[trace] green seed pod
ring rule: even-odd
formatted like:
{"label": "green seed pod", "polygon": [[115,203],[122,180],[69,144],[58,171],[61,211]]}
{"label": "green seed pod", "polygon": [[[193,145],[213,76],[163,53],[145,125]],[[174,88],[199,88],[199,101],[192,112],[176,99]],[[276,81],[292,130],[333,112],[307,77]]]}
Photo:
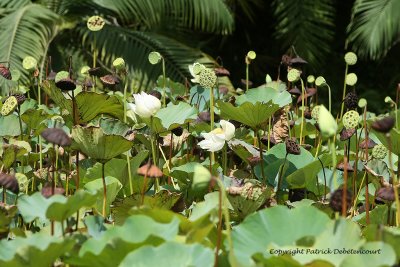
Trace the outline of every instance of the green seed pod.
{"label": "green seed pod", "polygon": [[324,77],[320,76],[316,78],[315,82],[316,86],[321,86],[327,83],[326,82],[326,81]]}
{"label": "green seed pod", "polygon": [[357,56],[356,54],[352,52],[347,52],[349,53],[346,53],[344,57],[346,64],[351,65],[355,65],[357,62]]}
{"label": "green seed pod", "polygon": [[361,98],[360,100],[359,98],[358,105],[360,108],[364,108],[367,104],[367,100],[365,98]]}
{"label": "green seed pod", "polygon": [[388,152],[387,148],[382,144],[379,144],[375,146],[374,147],[372,150],[372,157],[377,159],[381,159],[381,160],[385,158]]}
{"label": "green seed pod", "polygon": [[296,69],[294,69],[294,68],[290,70],[287,75],[287,78],[289,82],[294,82],[299,80],[300,76],[300,71]]}
{"label": "green seed pod", "polygon": [[114,60],[113,63],[113,67],[117,70],[124,70],[125,68],[125,62],[123,58],[118,58]]}
{"label": "green seed pod", "polygon": [[82,76],[86,76],[89,75],[88,70],[91,68],[88,66],[83,66],[80,71],[80,73]]}
{"label": "green seed pod", "polygon": [[213,88],[216,83],[217,79],[215,72],[209,69],[205,69],[201,71],[199,75],[199,83],[202,87],[207,88]]}
{"label": "green seed pod", "polygon": [[317,121],[317,123],[319,118],[320,106],[319,105],[315,106],[312,110],[311,115],[311,117]]}
{"label": "green seed pod", "polygon": [[16,97],[12,96],[11,96],[7,98],[7,99],[4,103],[1,110],[1,114],[2,116],[6,116],[12,113],[16,108],[18,104],[18,101]]}
{"label": "green seed pod", "polygon": [[326,109],[324,105],[320,105],[319,118],[318,122],[321,134],[326,137],[331,137],[335,135],[338,129],[338,126],[334,118],[330,112]]}
{"label": "green seed pod", "polygon": [[357,82],[358,79],[356,74],[354,73],[349,73],[346,77],[346,84],[350,86],[354,86]]}
{"label": "green seed pod", "polygon": [[347,112],[343,115],[343,124],[346,129],[353,129],[357,127],[359,123],[359,115],[357,111],[351,110]]}
{"label": "green seed pod", "polygon": [[247,57],[251,60],[254,60],[256,58],[256,54],[255,51],[250,51],[247,53]]}
{"label": "green seed pod", "polygon": [[315,82],[315,78],[314,75],[309,75],[307,78],[307,82],[310,83],[314,83]]}
{"label": "green seed pod", "polygon": [[153,65],[157,64],[161,61],[162,57],[160,53],[158,52],[152,51],[154,52],[149,53],[148,58],[149,62]]}
{"label": "green seed pod", "polygon": [[87,22],[87,26],[90,31],[99,31],[104,27],[105,23],[104,19],[102,17],[98,16],[93,16],[89,18]]}
{"label": "green seed pod", "polygon": [[28,56],[24,58],[22,64],[23,68],[29,71],[34,71],[36,69],[37,65],[37,60],[34,58],[30,56]]}

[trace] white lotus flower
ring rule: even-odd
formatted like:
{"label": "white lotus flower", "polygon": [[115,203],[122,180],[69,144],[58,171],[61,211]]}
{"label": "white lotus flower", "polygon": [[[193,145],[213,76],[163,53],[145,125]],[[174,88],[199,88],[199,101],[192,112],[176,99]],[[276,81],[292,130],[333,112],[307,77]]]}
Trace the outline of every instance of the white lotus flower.
{"label": "white lotus flower", "polygon": [[219,151],[220,150],[224,147],[225,141],[229,141],[230,140],[234,137],[235,131],[235,126],[231,123],[227,121],[221,119],[220,124],[221,128],[217,128],[212,131],[208,133],[202,133],[202,135],[205,139],[197,144],[203,149],[205,149],[211,152]]}
{"label": "white lotus flower", "polygon": [[192,80],[191,78],[191,82],[195,83],[199,83],[199,75],[202,70],[206,68],[204,65],[197,62],[193,63],[195,64],[189,65],[188,66],[189,70],[193,78]]}
{"label": "white lotus flower", "polygon": [[135,94],[133,95],[135,99],[135,104],[129,103],[128,104],[129,108],[133,110],[139,117],[146,118],[150,118],[150,117],[155,115],[161,107],[161,103],[159,99],[154,96],[148,94],[144,92],[139,93],[141,94]]}

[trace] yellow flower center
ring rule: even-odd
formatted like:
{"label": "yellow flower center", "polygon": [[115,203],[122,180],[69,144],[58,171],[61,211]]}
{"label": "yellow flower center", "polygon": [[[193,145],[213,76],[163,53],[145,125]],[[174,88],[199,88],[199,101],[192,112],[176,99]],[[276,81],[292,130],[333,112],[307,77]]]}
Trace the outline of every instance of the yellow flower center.
{"label": "yellow flower center", "polygon": [[224,130],[223,132],[222,128],[217,128],[211,131],[211,132],[215,134],[224,134]]}

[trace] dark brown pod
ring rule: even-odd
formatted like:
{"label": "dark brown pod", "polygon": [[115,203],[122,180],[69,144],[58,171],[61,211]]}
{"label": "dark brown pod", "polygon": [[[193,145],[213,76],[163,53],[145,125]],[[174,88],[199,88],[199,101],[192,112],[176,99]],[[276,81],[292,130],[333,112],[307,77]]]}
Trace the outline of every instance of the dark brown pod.
{"label": "dark brown pod", "polygon": [[17,99],[18,105],[22,105],[23,103],[26,99],[26,97],[22,94],[18,93],[15,93],[11,95],[13,96]]}
{"label": "dark brown pod", "polygon": [[182,127],[178,127],[174,129],[173,128],[172,133],[177,136],[181,136],[183,133],[183,129]]}
{"label": "dark brown pod", "polygon": [[100,67],[95,67],[97,68],[90,68],[88,71],[89,75],[92,76],[100,77],[102,75],[102,71]]}
{"label": "dark brown pod", "polygon": [[[245,79],[241,79],[241,81],[242,85],[246,86],[246,80]],[[253,82],[249,80],[248,83],[248,87],[250,88],[251,86],[252,88]]]}
{"label": "dark brown pod", "polygon": [[120,82],[117,76],[109,74],[101,77],[100,78],[100,79],[105,86],[109,87],[113,87],[120,83]]}
{"label": "dark brown pod", "polygon": [[304,112],[304,117],[307,119],[311,119],[312,118],[310,109],[307,107]]}
{"label": "dark brown pod", "polygon": [[302,58],[298,56],[295,57],[290,59],[290,65],[295,67],[296,66],[301,66],[309,63]]}
{"label": "dark brown pod", "polygon": [[[341,212],[342,210],[342,206],[343,190],[342,188],[334,191],[331,195],[329,205],[332,209],[332,210],[336,212]],[[345,201],[347,202],[347,208],[348,210],[351,206],[351,201],[352,197],[350,191],[347,190],[347,196]]]}
{"label": "dark brown pod", "polygon": [[250,166],[254,166],[253,167],[260,163],[261,160],[259,156],[252,156],[246,159],[249,161]]}
{"label": "dark brown pod", "polygon": [[291,88],[288,92],[293,95],[300,95],[302,94],[301,90],[296,87],[292,87],[294,88]]}
{"label": "dark brown pod", "polygon": [[347,109],[356,109],[358,106],[358,99],[359,101],[357,94],[354,92],[350,92],[345,96],[344,103]]}
{"label": "dark brown pod", "polygon": [[0,65],[0,75],[4,77],[5,79],[10,80],[12,79],[12,76],[10,71],[9,68],[8,68],[5,66],[1,64]]}
{"label": "dark brown pod", "polygon": [[291,56],[290,56],[286,54],[284,54],[281,59],[281,64],[285,66],[290,66],[291,64],[291,58],[292,60]]}
{"label": "dark brown pod", "polygon": [[57,128],[48,128],[43,131],[42,130],[41,136],[48,142],[59,145],[60,146],[70,146],[71,144],[71,138],[66,134],[64,130]]}
{"label": "dark brown pod", "polygon": [[376,141],[375,143],[372,139],[368,138],[368,145],[365,139],[359,143],[359,148],[364,149],[365,149],[367,146],[369,150],[370,149],[374,147],[376,144],[377,146]]}
{"label": "dark brown pod", "polygon": [[297,140],[287,138],[285,141],[286,148],[286,152],[289,154],[298,155],[300,155],[301,152],[299,144],[295,141]]}
{"label": "dark brown pod", "polygon": [[52,81],[54,81],[57,74],[56,72],[52,71],[51,70],[47,77],[47,80]]}
{"label": "dark brown pod", "polygon": [[392,117],[389,116],[384,118],[373,122],[371,126],[373,129],[379,132],[384,133],[388,133],[393,127],[395,123],[395,119]]}
{"label": "dark brown pod", "polygon": [[162,95],[159,91],[155,90],[152,90],[148,93],[151,95],[159,99],[160,100],[162,99]]}
{"label": "dark brown pod", "polygon": [[393,187],[381,187],[381,188],[377,190],[375,198],[375,200],[377,200],[384,203],[391,202],[393,202],[395,199],[395,195]]}
{"label": "dark brown pod", "polygon": [[149,163],[146,164],[140,167],[137,171],[138,174],[144,176],[155,178],[158,178],[163,176],[163,174],[161,170],[156,166]]}
{"label": "dark brown pod", "polygon": [[352,128],[349,129],[343,128],[340,133],[340,140],[343,141],[350,139],[354,134],[356,131],[356,129]]}
{"label": "dark brown pod", "polygon": [[[52,196],[53,195],[52,191],[52,187],[50,186],[46,186],[42,188],[41,193],[45,198],[48,198]],[[64,195],[65,193],[65,189],[61,187],[56,187],[54,190],[54,195],[58,194],[60,195]]]}
{"label": "dark brown pod", "polygon": [[18,181],[14,175],[12,175],[4,173],[0,173],[0,186],[1,186],[10,191],[14,193],[14,194],[18,194],[19,192],[19,185]]}
{"label": "dark brown pod", "polygon": [[345,165],[347,168],[346,167],[347,171],[348,172],[354,172],[354,170],[352,166],[348,163],[347,162],[346,166],[344,162],[340,162],[337,166],[336,169],[340,170],[341,171],[345,171]]}
{"label": "dark brown pod", "polygon": [[225,86],[220,86],[219,89],[219,93],[223,95],[227,94],[229,91],[229,89]]}
{"label": "dark brown pod", "polygon": [[60,80],[55,83],[57,87],[63,91],[70,91],[75,90],[76,86],[75,82],[71,79],[69,78],[65,78]]}

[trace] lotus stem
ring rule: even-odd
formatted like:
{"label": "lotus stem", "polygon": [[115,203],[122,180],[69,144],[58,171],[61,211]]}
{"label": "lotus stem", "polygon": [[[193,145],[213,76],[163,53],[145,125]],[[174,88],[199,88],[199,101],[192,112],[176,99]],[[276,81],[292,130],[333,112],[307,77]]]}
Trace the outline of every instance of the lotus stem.
{"label": "lotus stem", "polygon": [[106,216],[106,211],[107,195],[107,190],[105,178],[105,163],[102,163],[102,175],[103,191],[103,205],[102,214],[105,219]]}
{"label": "lotus stem", "polygon": [[[163,158],[167,164],[167,168],[169,173],[171,172],[170,166],[172,165],[171,161],[169,161],[167,160],[160,144],[159,143],[158,147],[163,157]],[[172,177],[171,176],[171,180],[170,180],[174,188],[177,189],[177,188],[174,181]]]}
{"label": "lotus stem", "polygon": [[218,211],[218,218],[217,235],[217,239],[216,243],[215,252],[214,266],[218,266],[218,255],[220,248],[222,232],[222,190],[223,189],[219,188],[219,192]]}
{"label": "lotus stem", "polygon": [[[151,143],[152,155],[153,163],[156,167],[158,164],[157,165],[156,151],[155,144],[154,144],[156,141],[152,132],[151,134]],[[154,193],[157,193],[159,190],[159,178],[156,178],[155,181],[155,188]],[[153,116],[151,116],[150,119],[150,125],[153,126]]]}
{"label": "lotus stem", "polygon": [[267,182],[266,177],[264,171],[264,165],[263,158],[262,145],[260,136],[259,131],[258,129],[255,130],[256,134],[259,147],[259,152],[261,168],[261,172],[263,179],[264,183],[266,184]]}
{"label": "lotus stem", "polygon": [[332,160],[333,172],[333,177],[334,189],[337,189],[338,186],[336,174],[336,167],[337,163],[336,154],[336,148],[334,139],[332,138],[331,142],[330,143],[330,152],[332,156]]}
{"label": "lotus stem", "polygon": [[6,203],[6,189],[4,185],[2,188],[2,200],[5,205]]}
{"label": "lotus stem", "polygon": [[246,63],[246,92],[248,91],[249,87],[249,64]]}
{"label": "lotus stem", "polygon": [[55,187],[57,186],[58,172],[58,162],[59,154],[58,147],[56,144],[55,149],[56,156],[55,159],[55,170],[54,175]]}
{"label": "lotus stem", "polygon": [[166,94],[165,90],[166,86],[166,70],[164,57],[162,57],[162,64],[163,80],[163,93],[162,95],[163,107],[166,107]]}
{"label": "lotus stem", "polygon": [[280,190],[281,192],[281,188],[283,173],[284,169],[287,159],[288,153],[286,153],[283,164],[282,164],[280,168],[278,181],[277,188],[277,202],[278,204],[280,199],[279,194]]}
{"label": "lotus stem", "polygon": [[223,174],[226,175],[227,175],[227,164],[228,166],[227,161],[227,144],[224,144],[223,151],[222,150],[223,162]]}
{"label": "lotus stem", "polygon": [[18,103],[18,107],[17,110],[19,123],[20,133],[20,140],[23,141],[23,130],[20,111],[20,106]]}
{"label": "lotus stem", "polygon": [[[132,174],[130,162],[129,152],[127,152],[126,156],[128,172],[128,177],[129,181],[130,191],[131,195],[133,195],[133,189]],[[123,94],[124,112],[124,123],[127,123],[127,110],[126,99],[127,93],[128,81],[127,76],[125,76],[124,95]]]}
{"label": "lotus stem", "polygon": [[[270,116],[268,126],[268,132],[267,136],[268,140],[267,141],[267,149],[269,152],[270,146],[271,130],[272,119]],[[289,127],[290,129],[290,126]]]}
{"label": "lotus stem", "polygon": [[[301,119],[300,136],[300,146],[302,145],[302,141],[303,137],[302,138],[303,133],[304,123],[304,115],[305,103],[304,105],[305,97],[305,92],[304,83],[302,79],[300,78],[302,90],[302,106]],[[290,128],[290,125],[289,126]]]}
{"label": "lotus stem", "polygon": [[[396,207],[396,226],[397,228],[400,224],[400,203],[398,189],[397,184],[398,186],[398,178],[394,173],[392,170],[390,173],[392,177],[392,184],[394,191]],[[386,137],[387,139],[389,152],[388,150],[388,155],[390,170],[392,167],[392,151],[391,147],[392,145],[390,133],[387,133]]]}
{"label": "lotus stem", "polygon": [[[366,219],[366,223],[367,225],[370,223],[369,216],[369,190],[368,185],[369,187],[368,174],[366,170],[365,169],[366,176],[365,197],[365,201]],[[369,138],[367,128],[366,119],[367,105],[365,105],[364,109],[363,118],[364,126],[363,124],[364,130],[365,139],[367,146],[366,144],[365,151],[366,157],[366,161],[368,161],[368,146]]]}
{"label": "lotus stem", "polygon": [[348,65],[346,62],[345,73],[344,79],[343,94],[341,108],[340,118],[342,118],[344,110],[344,104],[343,100],[345,99],[346,93],[346,84],[348,69]]}
{"label": "lotus stem", "polygon": [[346,148],[346,146],[345,144],[344,151],[344,181],[342,193],[342,217],[346,217],[347,211],[347,189],[348,173],[347,169],[348,163],[348,157],[346,154],[346,152],[351,148]]}

